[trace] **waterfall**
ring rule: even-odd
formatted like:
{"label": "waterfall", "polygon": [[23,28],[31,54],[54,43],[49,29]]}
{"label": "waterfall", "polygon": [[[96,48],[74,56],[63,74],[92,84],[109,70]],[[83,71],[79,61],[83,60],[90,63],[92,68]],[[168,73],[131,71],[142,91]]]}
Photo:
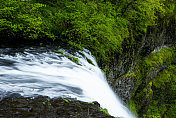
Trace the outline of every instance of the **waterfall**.
{"label": "waterfall", "polygon": [[[76,53],[72,55],[67,52],[63,50],[54,50],[56,51],[49,50],[43,47],[38,47],[36,48],[16,49],[18,51],[14,51],[15,49],[5,48],[7,49],[0,49],[0,98],[4,95],[9,92],[19,93],[24,96],[29,96],[42,95],[52,97],[50,98],[57,97],[69,97],[76,98],[79,100],[89,102],[96,101],[100,103],[101,107],[108,109],[109,115],[127,118],[134,118],[133,114],[122,104],[120,100],[115,94],[112,90],[107,83],[106,78],[102,71],[98,66],[95,59],[88,50],[81,51]],[[73,56],[79,60],[78,64],[70,60],[67,55],[69,55],[69,58]],[[88,59],[92,60],[93,65],[87,61]],[[64,53],[56,53],[60,51]]]}

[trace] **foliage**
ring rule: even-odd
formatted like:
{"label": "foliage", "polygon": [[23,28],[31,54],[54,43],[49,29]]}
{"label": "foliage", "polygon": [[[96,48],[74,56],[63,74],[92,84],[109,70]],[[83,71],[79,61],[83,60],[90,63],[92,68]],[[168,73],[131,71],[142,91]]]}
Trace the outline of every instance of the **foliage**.
{"label": "foliage", "polygon": [[[128,55],[129,60],[133,60],[139,47],[143,42],[141,37],[148,33],[153,27],[157,28],[156,32],[165,31],[169,38],[172,38],[175,43],[176,29],[176,0],[0,0],[0,40],[16,40],[20,39],[23,41],[32,39],[39,40],[51,40],[59,44],[65,44],[70,48],[74,48],[82,50],[84,48],[89,49],[96,58],[99,64],[108,73],[108,69],[113,65],[113,60],[117,60],[123,55]],[[139,101],[144,103],[148,100],[152,100],[146,113],[144,117],[160,117],[162,113],[163,117],[175,117],[175,98],[174,93],[176,89],[175,82],[175,66],[176,56],[174,48],[164,48],[160,50],[162,51],[154,52],[141,59],[138,64],[135,65],[134,72],[125,74],[124,76],[130,76],[134,77],[135,86],[134,89],[133,103],[128,103],[135,106],[136,112],[139,112],[141,105]],[[77,58],[67,55],[68,58],[77,63],[80,61]],[[161,70],[158,69],[164,65],[168,68]],[[160,96],[164,102],[162,104],[157,96]],[[150,77],[153,73],[157,73],[155,78]],[[60,53],[65,56],[62,51],[58,52],[55,53]],[[160,90],[163,95],[157,94]],[[92,60],[87,59],[90,64]],[[161,109],[157,109],[160,104]],[[160,40],[156,38],[156,42]],[[42,46],[43,43],[39,42]]]}
{"label": "foliage", "polygon": [[79,59],[70,55],[66,55],[67,58],[76,63],[79,64]]}
{"label": "foliage", "polygon": [[171,47],[173,48],[164,48],[159,51],[155,52],[152,53],[143,60],[141,60],[141,66],[139,69],[138,65],[134,73],[136,76],[133,77],[139,78],[140,84],[136,85],[138,86],[132,100],[135,105],[135,108],[138,113],[140,117],[148,118],[157,118],[166,117],[170,118],[175,117],[176,112],[175,111],[176,87],[175,88],[176,82],[176,69],[175,60],[176,52],[175,47]]}
{"label": "foliage", "polygon": [[165,11],[166,11],[164,15],[162,17],[161,15],[159,16],[163,18],[163,22],[166,22],[167,24],[171,21],[168,19],[176,19],[176,8],[175,4],[176,6],[176,1],[175,0],[171,0],[167,1],[169,0],[164,0],[163,4],[164,4]]}
{"label": "foliage", "polygon": [[137,117],[138,117],[136,106],[134,102],[132,101],[134,100],[130,100],[127,105],[130,110],[130,112],[131,110],[133,114]]}
{"label": "foliage", "polygon": [[127,37],[128,33],[126,23],[127,25],[127,21],[124,20],[126,19],[118,18],[115,11],[110,3],[103,4],[101,3],[97,4],[96,2],[92,1],[85,3],[84,3],[80,1],[76,2],[68,2],[68,4],[66,4],[66,10],[68,17],[67,21],[71,21],[66,23],[70,26],[65,32],[62,33],[72,42],[76,42],[76,44],[79,44],[88,49],[92,50],[94,55],[99,58],[102,58],[106,60],[109,55],[115,55],[112,53],[116,52],[117,53],[121,51],[121,44],[123,40],[122,39],[126,37]]}
{"label": "foliage", "polygon": [[13,0],[4,0],[3,3],[0,8],[0,23],[1,27],[0,30],[2,34],[6,34],[6,36],[4,37],[11,38],[9,37],[17,38],[21,38],[25,39],[27,38],[36,39],[40,37],[42,37],[47,34],[44,30],[44,24],[42,19],[40,16],[39,9],[46,6],[46,5],[38,3],[33,3],[33,4],[27,1]]}
{"label": "foliage", "polygon": [[128,37],[128,30],[127,25],[128,21],[123,18],[117,16],[117,13],[111,3],[107,2],[108,3],[98,3],[94,1],[85,2],[83,1],[78,1],[76,2],[67,0],[67,2],[61,1],[56,2],[51,0],[50,2],[43,0],[44,1],[32,0],[25,1],[15,0],[11,1],[7,0],[2,2],[6,4],[1,5],[0,14],[0,21],[1,29],[0,27],[1,34],[7,38],[14,38],[19,39],[17,38],[30,39],[36,39],[47,38],[55,40],[56,39],[68,44],[73,47],[79,47],[79,49],[82,47],[92,50],[93,54],[97,57],[98,61],[101,60],[99,59],[108,61],[110,59],[106,58],[110,55],[115,55],[115,53],[121,52],[121,44],[124,38]]}
{"label": "foliage", "polygon": [[130,27],[136,32],[134,32],[136,36],[142,33],[147,31],[147,27],[155,24],[155,20],[157,19],[156,12],[158,12],[162,14],[165,10],[163,7],[164,5],[162,2],[163,0],[130,0],[122,1],[124,0],[115,0],[118,2],[115,2],[117,9],[118,12],[120,12],[120,15],[124,17],[130,21]]}
{"label": "foliage", "polygon": [[54,1],[56,0],[47,1],[49,0],[1,0],[0,13],[0,33],[4,38],[17,39],[48,39],[57,40],[66,44],[72,47],[75,47],[79,49],[83,47],[88,49],[92,51],[93,55],[96,56],[98,63],[108,62],[112,59],[118,54],[122,52],[122,43],[124,39],[131,40],[129,45],[133,45],[134,41],[132,37],[136,37],[142,34],[146,31],[148,27],[156,24],[157,17],[167,13],[169,16],[173,16],[175,12],[174,1],[168,2],[164,0],[125,0],[127,1],[117,0],[114,1],[110,0],[102,0],[98,1],[84,0],[73,1],[69,0],[63,1],[65,0]]}
{"label": "foliage", "polygon": [[100,108],[100,111],[104,112],[105,114],[109,115],[108,110],[105,108]]}
{"label": "foliage", "polygon": [[154,52],[149,55],[144,61],[144,65],[146,68],[153,69],[154,67],[158,67],[163,65],[164,64],[170,64],[172,60],[174,51],[173,52],[173,48],[169,49],[171,48],[162,48],[160,51]]}
{"label": "foliage", "polygon": [[176,112],[175,109],[176,89],[175,90],[176,80],[176,75],[175,77],[176,70],[176,66],[171,65],[167,70],[165,70],[162,72],[154,79],[153,84],[154,85],[153,88],[155,89],[153,99],[147,112],[147,115],[158,116],[162,117],[166,117],[170,118],[175,117]]}

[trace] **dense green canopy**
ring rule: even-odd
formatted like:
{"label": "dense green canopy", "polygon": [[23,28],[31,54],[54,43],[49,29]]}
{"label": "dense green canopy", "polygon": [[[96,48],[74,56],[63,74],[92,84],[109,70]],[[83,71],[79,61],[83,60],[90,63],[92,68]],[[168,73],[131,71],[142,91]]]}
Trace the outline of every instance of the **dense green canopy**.
{"label": "dense green canopy", "polygon": [[[123,40],[128,38],[132,44],[134,42],[133,37],[139,37],[144,34],[149,26],[156,26],[162,24],[159,22],[170,22],[169,19],[175,15],[175,1],[155,0],[111,0],[71,0],[30,0],[0,0],[0,31],[2,39],[47,39],[58,40],[65,43],[65,42],[73,46],[82,47],[88,48],[93,51],[95,56],[105,59],[110,55],[114,55],[123,51],[121,45]],[[160,21],[160,18],[164,19],[164,21]],[[140,38],[136,39],[140,41]]]}

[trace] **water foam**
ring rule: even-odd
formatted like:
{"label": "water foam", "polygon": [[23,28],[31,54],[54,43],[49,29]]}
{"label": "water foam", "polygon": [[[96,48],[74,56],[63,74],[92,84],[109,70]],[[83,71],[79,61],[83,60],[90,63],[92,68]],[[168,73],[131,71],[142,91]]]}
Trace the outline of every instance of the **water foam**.
{"label": "water foam", "polygon": [[[79,65],[73,62],[65,56],[51,51],[36,53],[34,49],[25,49],[23,53],[15,53],[15,55],[0,54],[0,85],[0,89],[1,93],[8,92],[15,92],[19,93],[24,96],[43,95],[48,96],[52,98],[62,96],[70,96],[79,100],[88,102],[97,101],[100,103],[101,107],[106,108],[111,115],[120,117],[129,118],[134,118],[133,114],[122,104],[120,100],[115,94],[112,90],[107,83],[106,78],[102,71],[98,66],[95,59],[88,50],[83,51],[83,56],[77,52],[75,57],[79,59]],[[91,59],[94,65],[88,63],[87,59]],[[68,53],[64,51],[64,53],[68,55]]]}

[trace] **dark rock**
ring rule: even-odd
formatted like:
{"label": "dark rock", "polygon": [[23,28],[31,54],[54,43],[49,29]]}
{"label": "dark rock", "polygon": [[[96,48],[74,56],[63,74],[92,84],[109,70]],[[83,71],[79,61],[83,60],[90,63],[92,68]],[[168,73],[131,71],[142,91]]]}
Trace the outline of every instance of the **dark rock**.
{"label": "dark rock", "polygon": [[100,104],[96,101],[93,102],[95,106],[96,104],[99,108],[100,106]]}
{"label": "dark rock", "polygon": [[49,97],[45,96],[38,96],[34,98],[28,97],[23,97],[18,94],[12,94],[4,98],[0,102],[0,117],[9,117],[28,118],[34,118],[38,117],[47,118],[113,118],[113,117],[109,115],[104,113],[105,112],[100,111],[99,103],[98,102],[94,102],[94,104],[91,104],[84,102],[76,100],[63,98],[56,98],[50,99]]}
{"label": "dark rock", "polygon": [[128,102],[131,98],[133,94],[134,84],[133,80],[134,78],[133,76],[125,77],[127,76],[123,76],[119,77],[115,82],[114,81],[113,88],[115,91],[120,97],[124,103],[124,104],[128,103]]}

